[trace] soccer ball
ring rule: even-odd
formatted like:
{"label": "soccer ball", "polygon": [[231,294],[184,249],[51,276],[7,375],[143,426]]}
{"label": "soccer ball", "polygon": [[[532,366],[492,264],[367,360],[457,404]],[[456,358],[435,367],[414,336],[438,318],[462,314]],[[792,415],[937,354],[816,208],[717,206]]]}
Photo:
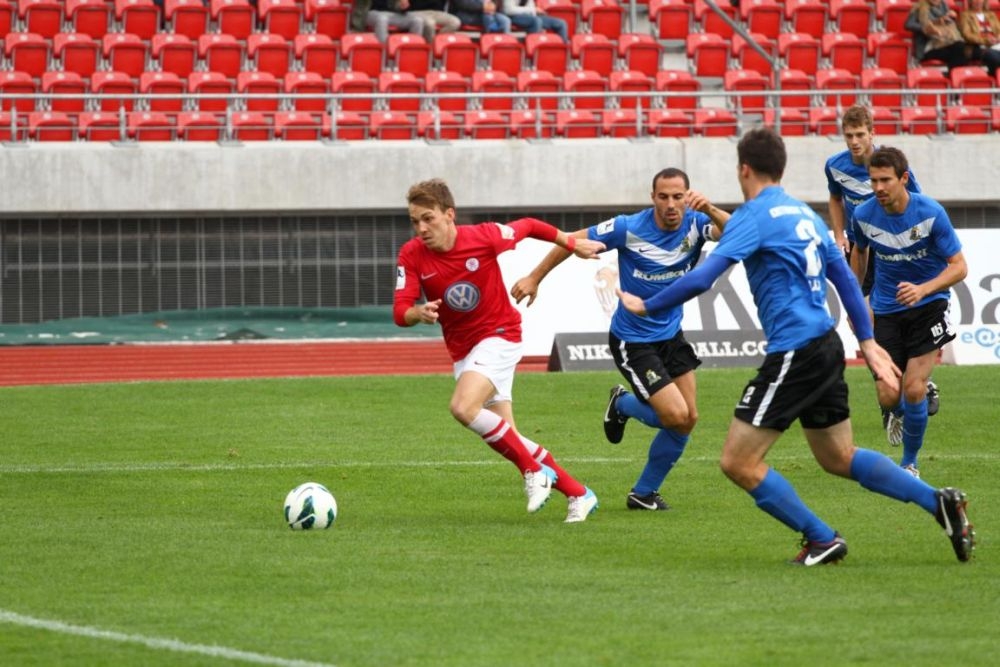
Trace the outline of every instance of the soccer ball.
{"label": "soccer ball", "polygon": [[284,518],[292,530],[326,529],[332,525],[336,518],[338,509],[336,500],[329,490],[323,485],[315,482],[308,482],[298,486],[287,494],[284,504]]}

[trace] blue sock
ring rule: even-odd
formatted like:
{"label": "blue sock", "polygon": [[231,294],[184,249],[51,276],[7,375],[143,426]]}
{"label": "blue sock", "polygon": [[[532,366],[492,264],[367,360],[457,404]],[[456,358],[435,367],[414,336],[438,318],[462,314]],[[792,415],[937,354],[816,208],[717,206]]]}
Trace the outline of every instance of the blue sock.
{"label": "blue sock", "polygon": [[935,489],[922,480],[915,478],[896,464],[888,457],[875,451],[858,448],[851,462],[851,477],[866,489],[897,500],[916,503],[932,514],[936,511]]}
{"label": "blue sock", "polygon": [[801,500],[790,483],[772,468],[768,472],[762,482],[749,493],[755,500],[758,507],[793,530],[804,534],[808,540],[818,542],[828,542],[834,539],[835,531],[816,516]]}
{"label": "blue sock", "polygon": [[671,429],[660,429],[651,442],[647,462],[634,488],[635,492],[640,495],[645,495],[658,490],[669,473],[682,454],[690,436],[681,434]]}
{"label": "blue sock", "polygon": [[900,466],[912,465],[916,466],[918,453],[922,446],[928,420],[926,396],[920,403],[910,403],[904,400],[903,405],[903,432],[902,439],[903,453]]}
{"label": "blue sock", "polygon": [[636,396],[630,392],[621,396],[616,403],[616,408],[620,413],[636,419],[642,423],[653,428],[661,429],[662,425],[658,416],[655,411],[649,404],[642,401]]}

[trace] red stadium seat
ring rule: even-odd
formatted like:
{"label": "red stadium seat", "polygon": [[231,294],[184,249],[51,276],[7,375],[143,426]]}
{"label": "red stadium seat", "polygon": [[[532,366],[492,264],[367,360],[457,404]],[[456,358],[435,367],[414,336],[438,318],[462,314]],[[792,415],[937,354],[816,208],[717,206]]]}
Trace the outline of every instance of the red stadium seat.
{"label": "red stadium seat", "polygon": [[826,3],[821,0],[785,0],[785,18],[792,32],[809,34],[819,40],[826,31],[826,26],[828,18]]}
{"label": "red stadium seat", "polygon": [[580,4],[572,0],[536,0],[536,7],[548,15],[555,18],[559,18],[565,21],[567,25],[567,33],[571,36],[580,32],[579,26],[580,22]]}
{"label": "red stadium seat", "polygon": [[350,5],[346,3],[341,4],[340,0],[306,0],[305,7],[304,19],[307,24],[312,24],[315,34],[324,35],[338,42],[349,30]]}
{"label": "red stadium seat", "polygon": [[370,136],[382,140],[412,140],[416,135],[416,123],[413,117],[405,113],[385,110],[373,113],[370,119]]}
{"label": "red stadium seat", "polygon": [[836,107],[822,106],[814,107],[809,110],[809,121],[810,129],[814,134],[827,136],[840,135],[842,131],[840,123],[840,112]]}
{"label": "red stadium seat", "polygon": [[52,54],[55,61],[59,61],[62,70],[79,74],[83,77],[90,77],[98,68],[101,63],[101,45],[90,36],[76,33],[58,33],[52,40],[53,49]]}
{"label": "red stadium seat", "polygon": [[[712,10],[704,0],[694,0],[694,18],[695,24],[700,26],[703,33],[717,34],[728,40],[733,36],[734,32],[730,24]],[[737,9],[727,2],[715,2],[716,6],[734,22],[738,21]]]}
{"label": "red stadium seat", "polygon": [[283,77],[291,69],[292,57],[291,43],[282,35],[274,33],[254,33],[247,38],[247,60],[253,68],[258,71],[271,73],[277,78]]}
{"label": "red stadium seat", "polygon": [[64,8],[64,3],[56,0],[18,0],[18,13],[21,20],[21,28],[28,33],[36,34],[46,39],[51,39],[58,33],[63,31],[65,17]]}
{"label": "red stadium seat", "polygon": [[830,0],[830,18],[832,23],[837,31],[854,34],[863,39],[870,33],[874,15],[874,7],[865,0]]}
{"label": "red stadium seat", "polygon": [[[35,110],[36,106],[35,94],[37,93],[37,87],[33,78],[27,72],[13,71],[0,71],[0,110],[6,112],[16,109],[19,114]],[[9,95],[27,95],[22,99],[12,99]]]}
{"label": "red stadium seat", "polygon": [[613,40],[617,40],[622,31],[624,10],[617,0],[580,0],[580,13],[582,21],[586,23],[591,34],[598,34],[603,35]]}
{"label": "red stadium seat", "polygon": [[0,0],[0,36],[4,36],[13,31],[17,23],[17,15],[16,4],[10,0]]}
{"label": "red stadium seat", "polygon": [[184,112],[177,115],[176,138],[187,141],[218,141],[223,138],[224,130],[224,125],[222,120],[217,114],[196,111],[194,112]]}
{"label": "red stadium seat", "polygon": [[100,40],[108,33],[112,23],[113,11],[113,5],[103,0],[66,0],[66,15],[72,31],[88,35],[95,39]]}
{"label": "red stadium seat", "polygon": [[509,135],[509,120],[503,113],[496,111],[481,110],[472,112],[466,113],[464,131],[469,138],[478,140],[487,139],[507,139]]}
{"label": "red stadium seat", "polygon": [[741,17],[748,32],[761,34],[770,39],[777,39],[782,30],[783,24],[783,7],[775,0],[742,0],[739,5]]}
{"label": "red stadium seat", "polygon": [[319,74],[324,78],[329,79],[338,68],[338,53],[337,46],[329,36],[321,34],[304,34],[296,36],[293,43],[294,55],[303,70]]}
{"label": "red stadium seat", "polygon": [[593,71],[606,78],[615,67],[616,59],[616,48],[614,43],[602,34],[576,34],[571,37],[571,54],[580,69]]}
{"label": "red stadium seat", "polygon": [[102,44],[102,53],[107,64],[110,69],[123,72],[136,79],[145,71],[149,50],[147,42],[136,35],[125,33],[110,33],[104,36]]}
{"label": "red stadium seat", "polygon": [[546,112],[539,112],[532,109],[516,110],[511,114],[510,121],[511,132],[514,137],[521,139],[536,139],[541,140],[551,138],[555,131],[555,124],[553,114]]}
{"label": "red stadium seat", "polygon": [[[188,79],[188,93],[203,95],[231,95],[234,89],[233,80],[218,72],[206,72],[200,71],[191,73]],[[219,97],[213,98],[200,97],[196,102],[196,110],[207,112],[225,112],[228,106],[228,98]]]}
{"label": "red stadium seat", "polygon": [[210,0],[209,6],[211,19],[215,22],[216,32],[231,35],[237,39],[244,40],[254,31],[257,19],[254,7],[249,0]]}
{"label": "red stadium seat", "polygon": [[405,95],[410,95],[414,97],[396,98],[385,97],[385,108],[389,110],[415,113],[420,110],[421,102],[418,96],[423,93],[423,84],[414,74],[407,72],[383,72],[378,79],[378,92],[392,95],[396,94]]}
{"label": "red stadium seat", "polygon": [[778,73],[782,94],[777,103],[781,108],[788,109],[806,110],[810,107],[812,93],[815,89],[815,78],[800,70],[783,70]]}
{"label": "red stadium seat", "polygon": [[334,114],[323,114],[324,127],[323,134],[334,141],[359,141],[367,139],[369,123],[366,115],[360,113],[348,111],[341,111]]}
{"label": "red stadium seat", "polygon": [[174,125],[167,114],[156,112],[144,112],[140,111],[128,113],[127,118],[128,137],[136,141],[170,141],[174,139]]}
{"label": "red stadium seat", "polygon": [[[766,92],[771,88],[769,79],[759,72],[752,70],[733,70],[726,72],[724,79],[724,90],[730,93],[738,93],[727,96],[731,99],[732,106],[738,113],[762,113],[766,105]],[[751,95],[747,93],[761,93]]]}
{"label": "red stadium seat", "polygon": [[76,138],[77,128],[71,117],[67,113],[56,111],[37,111],[29,114],[29,137],[36,141],[56,141],[65,142],[72,141]]}
{"label": "red stadium seat", "polygon": [[601,121],[601,133],[605,136],[620,138],[634,138],[643,135],[642,116],[632,109],[610,109],[602,112]]}
{"label": "red stadium seat", "polygon": [[617,52],[625,70],[639,71],[653,78],[661,68],[662,48],[653,36],[648,34],[624,33],[618,39]]}
{"label": "red stadium seat", "polygon": [[464,132],[464,124],[460,116],[448,111],[433,110],[420,112],[417,116],[417,136],[432,141],[443,141],[460,139]]}
{"label": "red stadium seat", "polygon": [[871,111],[873,118],[874,133],[879,136],[900,134],[901,129],[901,119],[898,112],[886,108],[878,107],[873,107]]}
{"label": "red stadium seat", "polygon": [[867,40],[867,52],[873,67],[888,68],[904,76],[909,68],[910,55],[912,48],[911,41],[893,33],[870,33]]}
{"label": "red stadium seat", "polygon": [[875,17],[881,23],[882,29],[885,33],[906,33],[905,24],[915,0],[876,0],[875,5]]}
{"label": "red stadium seat", "polygon": [[693,4],[685,0],[650,0],[648,7],[648,19],[655,29],[655,34],[658,39],[682,42],[692,33],[693,21]]}
{"label": "red stadium seat", "polygon": [[478,67],[478,47],[468,35],[456,33],[436,34],[432,45],[434,56],[441,70],[451,72],[469,78]]}
{"label": "red stadium seat", "polygon": [[74,72],[65,72],[53,71],[44,73],[41,82],[41,91],[46,94],[61,95],[73,95],[77,97],[60,99],[52,98],[49,105],[49,110],[53,111],[77,114],[82,113],[85,109],[85,95],[88,89],[85,81],[80,75]]}
{"label": "red stadium seat", "polygon": [[821,40],[822,53],[827,59],[832,68],[843,69],[858,75],[864,67],[865,63],[866,44],[855,34],[839,32],[825,34]]}
{"label": "red stadium seat", "polygon": [[878,107],[883,107],[894,110],[900,109],[903,105],[903,96],[901,91],[905,86],[905,82],[902,76],[890,69],[876,67],[863,70],[861,76],[861,87],[869,91],[881,90],[888,91],[883,93],[869,92],[868,97],[869,106]]}
{"label": "red stadium seat", "polygon": [[273,137],[273,126],[267,115],[259,112],[247,111],[231,114],[232,132],[232,138],[237,141],[267,141]]}
{"label": "red stadium seat", "polygon": [[236,89],[238,93],[249,95],[268,95],[272,97],[262,98],[246,98],[245,103],[245,110],[255,112],[267,112],[272,113],[278,111],[280,99],[279,95],[283,90],[283,84],[273,74],[266,72],[245,71],[238,74]]}
{"label": "red stadium seat", "polygon": [[209,8],[199,0],[164,0],[164,18],[168,30],[174,34],[182,35],[194,41],[208,31],[209,15]]}
{"label": "red stadium seat", "polygon": [[[652,93],[655,89],[655,83],[653,79],[642,72],[629,70],[616,70],[609,76],[609,86],[612,93],[624,93],[630,91],[644,93]],[[649,108],[654,100],[653,95],[628,95],[621,94],[613,96],[620,109],[636,110],[638,108]]]}
{"label": "red stadium seat", "polygon": [[987,108],[992,106],[995,91],[994,84],[994,78],[987,74],[982,67],[974,66],[954,67],[949,74],[949,85],[957,91],[957,101],[962,105]]}
{"label": "red stadium seat", "polygon": [[553,111],[557,109],[559,104],[558,97],[551,95],[562,90],[562,77],[558,77],[550,72],[544,71],[528,71],[520,73],[516,78],[517,88],[519,92],[530,94],[545,94],[550,96],[542,97],[527,98],[527,108],[533,111]]}
{"label": "red stadium seat", "polygon": [[430,44],[420,35],[408,33],[398,33],[389,35],[387,46],[388,63],[397,71],[411,73],[422,79],[430,69],[432,56]]}
{"label": "red stadium seat", "polygon": [[288,42],[293,41],[295,36],[302,32],[302,22],[304,14],[304,7],[295,0],[258,0],[258,15],[265,32],[281,35]]}
{"label": "red stadium seat", "polygon": [[607,80],[598,73],[590,70],[570,70],[562,77],[562,88],[565,93],[603,93],[599,96],[592,96],[578,97],[574,95],[567,98],[567,107],[579,110],[600,110],[605,108],[605,96],[608,86]]}
{"label": "red stadium seat", "polygon": [[722,36],[714,33],[696,33],[688,36],[686,40],[686,52],[690,62],[692,73],[700,77],[722,77],[728,68],[730,45]]}
{"label": "red stadium seat", "polygon": [[127,139],[127,127],[122,127],[121,119],[117,113],[101,112],[84,112],[78,116],[78,137],[87,141],[123,141]]}
{"label": "red stadium seat", "polygon": [[[759,53],[751,44],[747,42],[739,35],[734,35],[732,42],[732,53],[737,67],[746,70],[753,70],[770,77],[772,69],[770,62]],[[773,59],[778,55],[777,43],[761,34],[751,34],[750,36],[753,42]]]}
{"label": "red stadium seat", "polygon": [[194,69],[197,61],[197,47],[191,39],[185,36],[165,33],[157,33],[151,40],[151,58],[158,63],[161,71],[173,73],[185,80]]}
{"label": "red stadium seat", "polygon": [[51,50],[49,40],[40,34],[32,33],[10,33],[3,39],[4,51],[10,70],[24,72],[35,78],[40,78],[47,69]]}
{"label": "red stadium seat", "polygon": [[936,134],[940,134],[943,126],[942,119],[937,109],[928,107],[904,107],[902,110],[902,129],[905,134],[916,134],[921,135]]}
{"label": "red stadium seat", "polygon": [[474,72],[472,79],[472,90],[476,93],[485,93],[491,96],[479,98],[479,108],[486,111],[503,111],[510,112],[514,105],[514,93],[516,89],[516,80],[504,72],[491,70]]}
{"label": "red stadium seat", "polygon": [[692,110],[698,106],[698,98],[694,95],[679,95],[686,92],[695,93],[700,92],[701,84],[691,73],[683,70],[662,70],[656,74],[655,82],[656,90],[671,94],[663,97],[663,103],[666,108]]}
{"label": "red stadium seat", "polygon": [[820,66],[821,46],[820,40],[806,33],[784,33],[779,36],[777,41],[779,54],[783,60],[787,69],[799,70],[813,77]]}
{"label": "red stadium seat", "polygon": [[[437,95],[447,95],[468,94],[471,89],[471,80],[455,72],[447,71],[430,71],[425,78],[425,92]],[[464,112],[468,108],[469,102],[468,98],[456,97],[447,98],[436,97],[434,101],[438,109],[456,112]]]}
{"label": "red stadium seat", "polygon": [[764,109],[764,115],[763,120],[765,126],[778,129],[777,124],[780,119],[780,134],[783,136],[803,136],[810,133],[809,120],[807,113],[800,109],[792,108],[780,108],[780,114],[777,109]]}
{"label": "red stadium seat", "polygon": [[600,115],[591,110],[572,109],[556,111],[556,134],[565,138],[595,138],[599,136],[601,131],[601,124]]}
{"label": "red stadium seat", "polygon": [[161,13],[160,7],[151,0],[115,0],[114,7],[114,16],[123,32],[136,35],[145,40],[151,40],[154,34],[160,29]]}
{"label": "red stadium seat", "polygon": [[342,96],[339,101],[339,110],[343,111],[364,112],[369,112],[373,109],[374,103],[372,96],[375,91],[376,81],[364,72],[338,71],[331,78],[331,93]]}
{"label": "red stadium seat", "polygon": [[135,106],[135,100],[126,96],[137,94],[137,80],[122,72],[108,71],[97,71],[91,78],[91,93],[111,96],[100,100],[98,108],[102,111],[117,111],[121,108],[131,112]]}
{"label": "red stadium seat", "polygon": [[274,138],[286,141],[316,141],[322,138],[323,128],[323,118],[319,115],[305,112],[291,111],[285,111],[274,114]]}
{"label": "red stadium seat", "polygon": [[[844,69],[831,68],[818,70],[816,77],[817,90],[824,94],[823,98],[825,106],[846,108],[856,103],[857,95],[854,91],[860,87],[859,77]],[[831,91],[851,91],[849,92],[829,92]]]}
{"label": "red stadium seat", "polygon": [[708,108],[706,109],[696,109],[694,115],[694,125],[696,133],[706,137],[713,136],[735,136],[737,132],[737,120],[735,115],[728,110],[716,108]]}
{"label": "red stadium seat", "polygon": [[302,98],[301,95],[328,95],[329,87],[326,81],[319,74],[312,72],[289,72],[284,75],[283,86],[284,92],[292,96],[292,110],[299,111],[324,113],[327,108],[327,100],[323,98]]}
{"label": "red stadium seat", "polygon": [[693,116],[687,112],[679,109],[651,109],[648,115],[647,128],[649,135],[660,137],[689,137],[693,135],[694,127]]}
{"label": "red stadium seat", "polygon": [[27,118],[27,114],[8,112],[0,112],[0,141],[8,142],[12,141],[15,142],[26,141],[28,133]]}
{"label": "red stadium seat", "polygon": [[364,72],[375,80],[384,69],[384,51],[382,43],[375,37],[374,33],[349,33],[343,37],[340,43],[340,55],[342,62],[346,64],[347,70]]}
{"label": "red stadium seat", "polygon": [[242,69],[245,51],[243,42],[239,41],[231,35],[214,33],[210,33],[198,37],[198,55],[206,70],[221,73],[230,78],[235,78]]}
{"label": "red stadium seat", "polygon": [[947,105],[948,90],[951,83],[939,69],[931,67],[916,67],[909,70],[907,74],[907,87],[913,89],[931,89],[943,91],[938,93],[915,93],[913,103],[918,107],[938,107],[942,108]]}
{"label": "red stadium seat", "polygon": [[170,72],[145,72],[139,76],[139,92],[143,94],[161,95],[165,97],[150,98],[147,102],[147,110],[169,113],[177,113],[183,110],[183,98],[179,96],[185,92],[185,82],[175,74]]}
{"label": "red stadium seat", "polygon": [[513,78],[523,69],[524,55],[524,48],[521,43],[512,33],[488,33],[480,36],[480,66],[484,69],[504,72]]}
{"label": "red stadium seat", "polygon": [[557,34],[545,32],[527,34],[525,38],[526,56],[532,69],[548,71],[559,77],[565,73],[569,58],[569,49],[567,43]]}

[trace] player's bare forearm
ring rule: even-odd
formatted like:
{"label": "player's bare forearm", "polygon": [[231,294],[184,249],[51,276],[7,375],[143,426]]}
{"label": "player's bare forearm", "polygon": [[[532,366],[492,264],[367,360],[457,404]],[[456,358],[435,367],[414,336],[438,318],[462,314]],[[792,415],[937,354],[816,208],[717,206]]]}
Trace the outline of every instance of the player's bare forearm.
{"label": "player's bare forearm", "polygon": [[730,213],[713,205],[709,199],[703,193],[692,190],[686,194],[686,205],[691,208],[707,215],[712,220],[713,228],[712,234],[713,240],[718,241],[722,234],[726,224],[731,217]]}
{"label": "player's bare forearm", "polygon": [[422,304],[417,304],[409,308],[405,314],[405,320],[408,326],[413,326],[417,324],[433,324],[437,323],[439,315],[438,310],[441,303],[440,299]]}
{"label": "player's bare forearm", "polygon": [[949,289],[967,276],[967,265],[963,256],[961,252],[949,258],[944,270],[934,278],[924,283],[920,284],[902,281],[897,286],[896,300],[901,304],[910,307],[915,305],[928,295]]}

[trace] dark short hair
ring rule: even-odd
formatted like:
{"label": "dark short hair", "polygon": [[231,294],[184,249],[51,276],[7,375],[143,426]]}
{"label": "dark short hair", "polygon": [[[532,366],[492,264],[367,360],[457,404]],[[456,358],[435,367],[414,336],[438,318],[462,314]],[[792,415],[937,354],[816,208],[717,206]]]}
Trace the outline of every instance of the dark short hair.
{"label": "dark short hair", "polygon": [[900,149],[889,146],[884,146],[876,149],[869,161],[869,168],[873,167],[884,168],[888,167],[893,169],[897,178],[901,178],[908,170],[908,161],[905,155]]}
{"label": "dark short hair", "polygon": [[740,140],[737,147],[739,165],[748,165],[754,172],[771,177],[774,181],[780,181],[787,163],[787,154],[783,140],[774,130],[768,127],[759,127],[748,131]]}
{"label": "dark short hair", "polygon": [[443,211],[455,208],[454,198],[447,184],[443,179],[437,178],[416,183],[410,187],[407,194],[407,205],[416,205],[428,208],[438,208]]}
{"label": "dark short hair", "polygon": [[686,189],[690,189],[690,183],[688,175],[683,170],[673,167],[669,167],[661,170],[653,177],[652,188],[655,192],[657,181],[661,179],[674,178],[682,178]]}

